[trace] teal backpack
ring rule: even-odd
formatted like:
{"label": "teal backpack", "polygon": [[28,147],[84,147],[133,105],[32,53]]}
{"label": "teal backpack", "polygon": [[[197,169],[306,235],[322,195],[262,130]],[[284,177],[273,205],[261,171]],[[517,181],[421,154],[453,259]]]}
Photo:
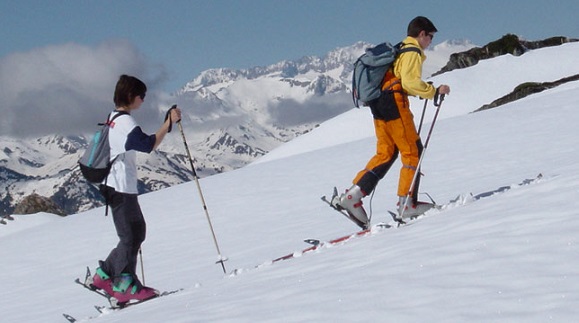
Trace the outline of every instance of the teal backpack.
{"label": "teal backpack", "polygon": [[110,113],[105,123],[98,123],[101,129],[96,132],[91,141],[87,149],[81,157],[78,163],[83,177],[88,181],[92,183],[101,183],[107,178],[114,160],[110,160],[109,130],[111,125],[115,119],[122,115],[129,114],[124,111],[118,111],[118,113],[111,118]]}

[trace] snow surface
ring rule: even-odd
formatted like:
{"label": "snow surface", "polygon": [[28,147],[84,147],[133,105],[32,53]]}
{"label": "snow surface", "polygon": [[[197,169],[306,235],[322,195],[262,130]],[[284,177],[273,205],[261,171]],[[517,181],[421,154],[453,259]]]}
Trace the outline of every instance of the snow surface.
{"label": "snow surface", "polygon": [[[373,154],[375,142],[371,132],[371,118],[367,110],[353,110],[324,123],[315,130],[271,152],[268,159],[234,171],[202,179],[200,183],[223,256],[228,257],[226,276],[215,262],[218,258],[195,183],[186,183],[139,197],[148,224],[147,237],[142,249],[146,284],[162,290],[185,289],[178,293],[117,312],[97,313],[92,305],[106,305],[106,300],[72,283],[76,277],[83,277],[87,264],[92,270],[117,242],[111,217],[104,217],[102,208],[63,218],[47,214],[19,215],[0,228],[0,285],[6,293],[0,306],[0,322],[66,322],[61,313],[68,313],[80,320],[97,316],[96,322],[349,322],[574,322],[579,316],[579,218],[575,218],[579,204],[579,154],[576,150],[579,82],[570,83],[485,112],[465,114],[474,109],[471,96],[484,104],[512,90],[516,82],[550,80],[577,73],[579,64],[573,63],[564,76],[558,68],[537,70],[537,63],[555,67],[554,53],[567,62],[576,59],[578,44],[569,44],[515,57],[498,58],[434,78],[435,84],[444,81],[454,89],[444,103],[423,166],[422,190],[431,194],[436,201],[443,204],[461,194],[465,198],[442,211],[433,211],[409,226],[385,230],[301,255],[299,251],[308,247],[302,239],[314,238],[326,241],[357,231],[352,223],[320,202],[319,196],[330,193],[335,185],[342,191]],[[365,198],[365,208],[373,213],[372,222],[389,221],[386,210],[395,208],[399,161],[378,186],[373,199]],[[544,178],[530,185],[517,186],[522,180],[535,178],[540,173]],[[270,260],[293,252],[296,258],[274,263]],[[490,195],[472,202],[468,193]],[[416,117],[420,115],[423,104],[413,102]],[[507,185],[513,189],[493,195]],[[370,128],[360,132],[362,123]],[[474,84],[484,79],[495,81]]]}

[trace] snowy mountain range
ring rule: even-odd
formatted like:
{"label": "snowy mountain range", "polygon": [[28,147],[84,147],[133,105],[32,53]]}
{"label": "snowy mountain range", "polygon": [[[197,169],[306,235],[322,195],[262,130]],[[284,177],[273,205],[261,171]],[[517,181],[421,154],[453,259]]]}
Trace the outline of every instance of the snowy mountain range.
{"label": "snowy mountain range", "polygon": [[[359,42],[351,46],[333,50],[323,57],[307,56],[291,61],[283,61],[273,65],[242,70],[224,69],[212,69],[203,72],[173,95],[172,101],[180,106],[183,112],[183,125],[185,134],[194,159],[198,175],[202,177],[239,168],[255,160],[278,146],[314,129],[319,123],[353,108],[349,92],[352,63],[370,44]],[[0,214],[10,214],[18,203],[26,196],[33,193],[50,198],[60,206],[67,215],[101,205],[100,196],[96,188],[89,185],[81,178],[76,163],[92,133],[84,134],[56,134],[40,138],[26,139],[0,137],[0,145],[5,148],[0,152]],[[140,192],[147,192],[181,183],[192,179],[190,167],[180,136],[175,133],[169,136],[159,150],[150,155],[139,155]],[[429,75],[440,69],[447,61],[451,53],[466,50],[475,46],[467,41],[447,41],[427,50],[428,59],[423,74]]]}

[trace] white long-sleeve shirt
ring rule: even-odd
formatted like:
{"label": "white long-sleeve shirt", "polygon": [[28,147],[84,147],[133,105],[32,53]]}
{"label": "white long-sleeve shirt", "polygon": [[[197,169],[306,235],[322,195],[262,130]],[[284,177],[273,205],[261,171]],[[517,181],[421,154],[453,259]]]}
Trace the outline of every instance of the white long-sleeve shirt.
{"label": "white long-sleeve shirt", "polygon": [[[125,114],[116,118],[110,126],[109,133],[109,140],[111,161],[118,156],[113,165],[106,181],[106,185],[113,188],[118,192],[132,194],[138,194],[137,185],[138,178],[137,174],[136,153],[137,151],[149,153],[153,150],[156,138],[156,135],[148,135],[144,133],[130,114]],[[113,111],[111,117],[119,112]]]}

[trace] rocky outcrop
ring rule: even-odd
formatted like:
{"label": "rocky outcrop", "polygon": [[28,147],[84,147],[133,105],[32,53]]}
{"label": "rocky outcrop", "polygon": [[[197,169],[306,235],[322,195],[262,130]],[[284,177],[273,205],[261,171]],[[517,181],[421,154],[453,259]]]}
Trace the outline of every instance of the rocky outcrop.
{"label": "rocky outcrop", "polygon": [[473,112],[476,112],[486,110],[500,106],[505,104],[511,102],[518,100],[532,94],[541,92],[545,90],[550,89],[565,83],[579,80],[579,74],[563,78],[553,82],[529,82],[523,83],[519,85],[510,93],[496,100],[489,104],[485,105],[478,109]]}
{"label": "rocky outcrop", "polygon": [[508,34],[497,40],[492,42],[482,47],[476,47],[464,52],[455,53],[450,56],[449,61],[441,70],[433,74],[433,76],[454,70],[469,67],[475,65],[481,60],[487,59],[507,54],[519,56],[525,53],[526,51],[540,48],[560,45],[565,43],[579,41],[579,40],[560,36],[554,37],[539,41],[528,41],[522,40],[517,36],[512,34]]}
{"label": "rocky outcrop", "polygon": [[64,212],[55,202],[48,198],[39,195],[35,193],[27,196],[18,204],[14,210],[14,214],[32,214],[42,212],[50,213],[62,216],[66,216]]}

